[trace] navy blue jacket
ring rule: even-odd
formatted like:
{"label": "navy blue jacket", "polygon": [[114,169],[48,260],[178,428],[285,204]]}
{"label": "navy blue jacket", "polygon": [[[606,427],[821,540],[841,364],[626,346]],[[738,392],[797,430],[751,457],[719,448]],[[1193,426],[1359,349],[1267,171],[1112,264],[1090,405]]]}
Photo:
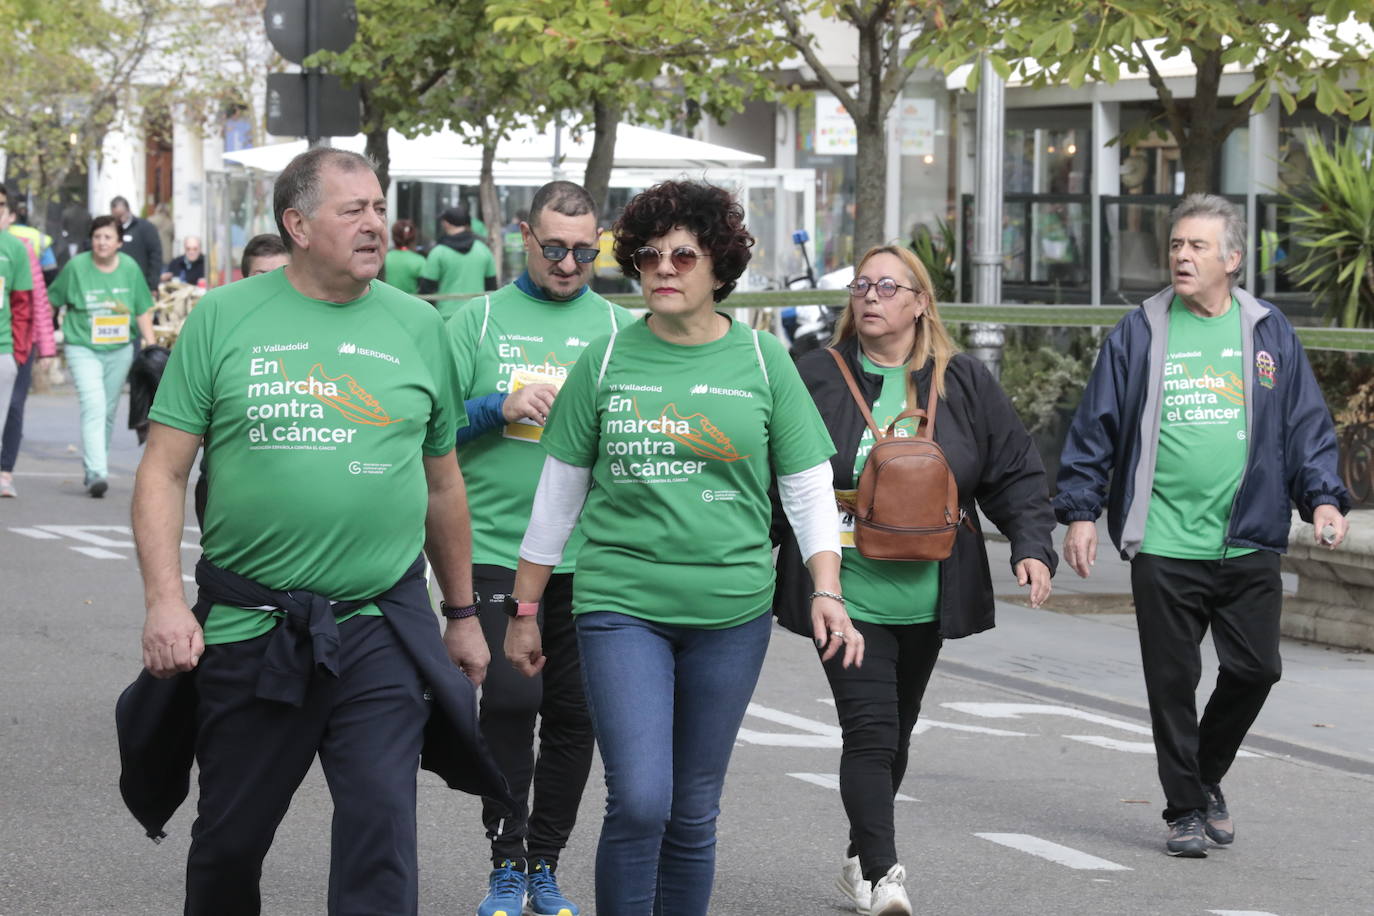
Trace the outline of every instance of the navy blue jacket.
{"label": "navy blue jacket", "polygon": [[[1225,545],[1286,553],[1293,504],[1307,522],[1318,505],[1332,504],[1345,514],[1351,503],[1338,472],[1338,448],[1331,416],[1294,328],[1278,309],[1237,287],[1232,292],[1241,310],[1247,454],[1246,462],[1233,504]],[[1121,319],[1105,341],[1064,444],[1054,506],[1059,522],[1095,521],[1106,506],[1110,536],[1124,559],[1133,558],[1143,541],[1156,460],[1169,308],[1175,294],[1170,286]]]}

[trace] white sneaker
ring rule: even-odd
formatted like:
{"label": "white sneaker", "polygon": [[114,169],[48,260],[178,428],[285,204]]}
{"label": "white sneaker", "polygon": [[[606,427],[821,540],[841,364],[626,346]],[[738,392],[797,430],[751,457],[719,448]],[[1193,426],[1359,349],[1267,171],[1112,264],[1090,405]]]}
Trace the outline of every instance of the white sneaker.
{"label": "white sneaker", "polygon": [[870,907],[868,911],[869,916],[911,916],[912,909],[909,897],[904,887],[905,873],[904,867],[897,863],[872,888]]}
{"label": "white sneaker", "polygon": [[858,856],[844,858],[840,875],[836,880],[836,888],[853,902],[856,912],[860,914],[867,914],[870,908],[872,887],[871,883],[863,878]]}

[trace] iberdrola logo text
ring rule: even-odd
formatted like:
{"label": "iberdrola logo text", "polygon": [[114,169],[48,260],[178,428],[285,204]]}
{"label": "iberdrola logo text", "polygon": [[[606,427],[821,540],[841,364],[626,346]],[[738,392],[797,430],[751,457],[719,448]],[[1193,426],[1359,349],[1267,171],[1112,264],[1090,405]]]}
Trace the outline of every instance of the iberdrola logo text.
{"label": "iberdrola logo text", "polygon": [[337,352],[341,355],[357,355],[370,357],[385,360],[396,365],[400,364],[399,359],[392,355],[371,349],[358,347],[355,343],[349,342],[344,342],[339,345]]}

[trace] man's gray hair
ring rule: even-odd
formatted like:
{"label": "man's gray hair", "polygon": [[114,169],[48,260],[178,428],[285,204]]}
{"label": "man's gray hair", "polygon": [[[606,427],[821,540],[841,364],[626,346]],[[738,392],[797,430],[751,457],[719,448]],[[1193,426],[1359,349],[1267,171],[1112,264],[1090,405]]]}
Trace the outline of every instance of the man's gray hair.
{"label": "man's gray hair", "polygon": [[1248,241],[1247,225],[1241,212],[1232,202],[1216,194],[1195,193],[1189,195],[1170,213],[1170,230],[1185,218],[1209,218],[1223,220],[1220,257],[1224,263],[1234,251],[1241,256],[1235,271],[1230,274],[1233,285],[1239,280],[1243,272]]}
{"label": "man's gray hair", "polygon": [[291,237],[284,224],[284,213],[289,209],[295,209],[308,218],[312,217],[321,203],[320,170],[326,165],[351,173],[363,170],[375,171],[375,165],[370,159],[358,153],[327,147],[317,147],[297,155],[276,179],[273,193],[274,214],[280,236],[289,253],[292,247]]}

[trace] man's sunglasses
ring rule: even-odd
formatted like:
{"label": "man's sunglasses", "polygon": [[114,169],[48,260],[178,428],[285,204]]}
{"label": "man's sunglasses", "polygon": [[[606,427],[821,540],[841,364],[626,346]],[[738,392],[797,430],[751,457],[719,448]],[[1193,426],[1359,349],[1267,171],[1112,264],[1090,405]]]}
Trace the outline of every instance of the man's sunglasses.
{"label": "man's sunglasses", "polygon": [[698,262],[705,255],[690,246],[677,246],[670,252],[663,252],[651,246],[639,247],[633,254],[631,260],[636,270],[641,274],[654,271],[664,256],[668,257],[675,271],[680,274],[688,273],[695,268]]}
{"label": "man's sunglasses", "polygon": [[577,264],[585,264],[593,262],[600,253],[599,248],[570,248],[565,246],[547,245],[540,241],[530,227],[530,235],[541,248],[542,254],[547,260],[557,263],[563,261],[571,250],[574,260]]}

